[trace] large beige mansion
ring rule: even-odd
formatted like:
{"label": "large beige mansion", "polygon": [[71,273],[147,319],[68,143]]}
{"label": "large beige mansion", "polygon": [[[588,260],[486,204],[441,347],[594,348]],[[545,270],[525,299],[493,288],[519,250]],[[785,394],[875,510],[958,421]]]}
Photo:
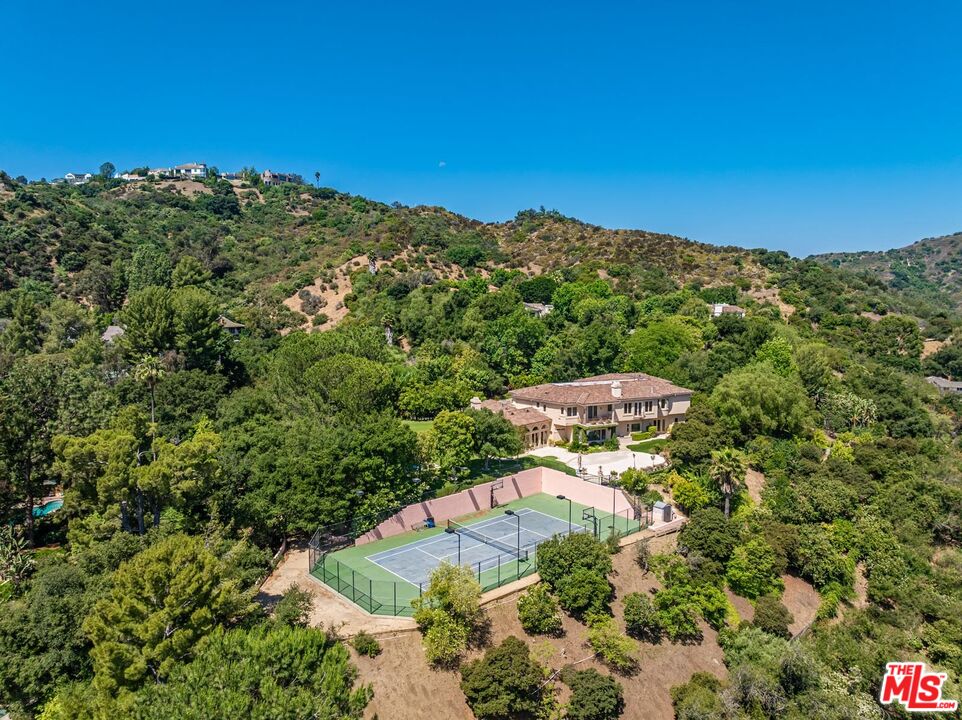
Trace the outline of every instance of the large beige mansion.
{"label": "large beige mansion", "polygon": [[617,373],[584,378],[569,382],[549,383],[510,391],[510,399],[482,401],[475,397],[470,404],[475,408],[485,408],[502,415],[522,431],[527,447],[539,447],[554,442],[570,442],[574,428],[582,428],[588,442],[602,442],[614,436],[619,437],[654,427],[658,431],[668,430],[673,423],[684,419],[690,405],[692,391],[675,385],[666,380],[641,373]]}

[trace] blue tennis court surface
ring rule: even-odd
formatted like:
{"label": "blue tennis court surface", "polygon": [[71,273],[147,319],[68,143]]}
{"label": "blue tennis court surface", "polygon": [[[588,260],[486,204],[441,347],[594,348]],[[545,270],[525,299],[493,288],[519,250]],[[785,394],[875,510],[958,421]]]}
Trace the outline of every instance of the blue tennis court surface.
{"label": "blue tennis court surface", "polygon": [[[537,545],[555,535],[565,535],[570,531],[568,522],[529,508],[516,510],[516,515],[498,517],[463,526],[470,530],[479,532],[514,551],[510,553],[465,534],[444,533],[412,542],[403,546],[371,555],[367,559],[395,575],[415,585],[427,582],[432,571],[443,562],[458,564],[460,539],[460,564],[482,572],[516,560],[519,537],[518,524],[520,519],[520,548],[533,554]],[[585,528],[575,525],[570,529],[575,532],[583,532]]]}

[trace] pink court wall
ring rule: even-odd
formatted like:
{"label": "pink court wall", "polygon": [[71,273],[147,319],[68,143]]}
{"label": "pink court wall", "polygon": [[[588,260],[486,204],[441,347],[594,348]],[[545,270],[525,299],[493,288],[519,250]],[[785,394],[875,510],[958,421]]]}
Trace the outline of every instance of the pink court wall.
{"label": "pink court wall", "polygon": [[506,476],[499,480],[481,484],[455,494],[410,505],[355,540],[355,544],[360,545],[394,536],[422,526],[427,517],[432,517],[438,526],[451,519],[492,509],[491,488],[496,482],[502,482],[504,486],[494,492],[497,505],[544,492],[553,495],[563,494],[574,502],[594,507],[606,512],[611,512],[613,493],[616,514],[623,513],[631,507],[627,499],[621,491],[593,484],[549,468],[537,467]]}

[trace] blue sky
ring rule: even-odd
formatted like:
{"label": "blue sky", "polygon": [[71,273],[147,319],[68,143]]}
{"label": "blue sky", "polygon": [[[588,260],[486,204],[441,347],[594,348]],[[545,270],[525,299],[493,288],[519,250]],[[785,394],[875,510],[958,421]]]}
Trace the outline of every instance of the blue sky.
{"label": "blue sky", "polygon": [[203,161],[231,170],[244,165],[322,175],[322,184],[389,202],[442,205],[482,220],[504,220],[523,208],[543,205],[603,226],[647,228],[714,243],[786,249],[797,255],[831,250],[887,248],[962,229],[962,53],[957,52],[962,6],[957,2],[805,2],[469,3],[180,2],[162,3],[49,2],[8,4],[0,29],[6,64],[0,76],[0,168],[33,178],[94,169],[107,159],[121,168]]}

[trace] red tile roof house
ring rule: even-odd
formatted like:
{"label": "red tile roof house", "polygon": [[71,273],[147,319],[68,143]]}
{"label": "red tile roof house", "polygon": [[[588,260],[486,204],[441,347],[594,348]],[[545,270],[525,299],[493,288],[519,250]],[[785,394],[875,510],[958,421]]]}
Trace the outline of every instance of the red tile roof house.
{"label": "red tile roof house", "polygon": [[642,373],[617,373],[584,378],[570,382],[550,383],[510,391],[510,400],[472,401],[472,407],[485,407],[504,416],[523,431],[528,447],[544,446],[551,442],[571,442],[574,427],[583,429],[589,443],[602,442],[612,437],[621,437],[653,427],[659,431],[667,431],[675,422],[683,421],[690,406],[692,391],[678,386],[666,380]]}

